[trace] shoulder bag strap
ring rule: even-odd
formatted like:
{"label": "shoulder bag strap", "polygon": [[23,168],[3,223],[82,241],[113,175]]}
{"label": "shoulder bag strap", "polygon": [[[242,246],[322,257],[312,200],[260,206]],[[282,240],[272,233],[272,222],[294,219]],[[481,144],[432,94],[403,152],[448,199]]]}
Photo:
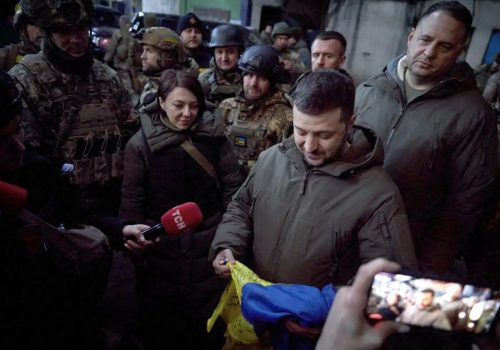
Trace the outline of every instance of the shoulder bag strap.
{"label": "shoulder bag strap", "polygon": [[219,188],[219,182],[215,168],[213,166],[207,158],[188,140],[185,140],[180,146],[207,172],[216,182]]}

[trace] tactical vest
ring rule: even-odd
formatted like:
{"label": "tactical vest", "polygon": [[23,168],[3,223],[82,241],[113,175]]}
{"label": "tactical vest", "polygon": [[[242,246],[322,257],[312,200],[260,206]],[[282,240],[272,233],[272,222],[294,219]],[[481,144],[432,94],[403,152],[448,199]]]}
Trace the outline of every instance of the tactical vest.
{"label": "tactical vest", "polygon": [[94,64],[88,77],[79,81],[64,82],[61,74],[48,64],[43,55],[27,55],[21,64],[25,67],[32,76],[33,81],[39,85],[42,95],[36,97],[36,105],[31,107],[39,123],[52,131],[51,135],[53,139],[49,141],[52,155],[58,157],[62,157],[64,162],[73,164],[75,170],[69,177],[71,182],[84,188],[94,183],[104,184],[112,178],[121,178],[123,171],[123,150],[125,145],[116,116],[120,114],[120,108],[115,101],[117,89],[106,72]]}
{"label": "tactical vest", "polygon": [[242,105],[234,101],[229,110],[224,110],[224,116],[229,125],[226,129],[228,135],[235,145],[235,149],[238,160],[250,168],[257,159],[259,154],[264,150],[264,139],[270,120],[270,118],[265,117],[266,110],[262,110],[262,115],[255,119],[249,118],[251,115],[251,111],[242,111]]}
{"label": "tactical vest", "polygon": [[215,69],[209,74],[208,79],[207,78],[210,88],[207,98],[208,100],[218,105],[222,101],[228,98],[235,97],[242,88],[242,79],[235,78],[233,82],[230,82],[226,80],[222,81],[217,81],[216,74],[217,74]]}

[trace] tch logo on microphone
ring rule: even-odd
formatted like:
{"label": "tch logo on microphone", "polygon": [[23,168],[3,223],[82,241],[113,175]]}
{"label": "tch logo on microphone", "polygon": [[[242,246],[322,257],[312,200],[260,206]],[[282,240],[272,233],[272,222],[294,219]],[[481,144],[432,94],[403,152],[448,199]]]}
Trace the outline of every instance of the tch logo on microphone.
{"label": "tch logo on microphone", "polygon": [[192,202],[186,202],[175,207],[167,211],[161,218],[161,223],[167,235],[175,235],[182,234],[186,232],[194,230],[202,221],[202,214],[200,209],[196,203]]}
{"label": "tch logo on microphone", "polygon": [[173,219],[179,230],[180,231],[186,230],[187,226],[183,219],[179,209],[176,209],[172,214]]}
{"label": "tch logo on microphone", "polygon": [[193,230],[201,223],[203,219],[201,211],[197,204],[193,202],[186,202],[171,209],[162,215],[161,219],[161,223],[154,226],[142,232],[146,240],[151,240],[163,234],[166,234],[172,236],[180,235]]}

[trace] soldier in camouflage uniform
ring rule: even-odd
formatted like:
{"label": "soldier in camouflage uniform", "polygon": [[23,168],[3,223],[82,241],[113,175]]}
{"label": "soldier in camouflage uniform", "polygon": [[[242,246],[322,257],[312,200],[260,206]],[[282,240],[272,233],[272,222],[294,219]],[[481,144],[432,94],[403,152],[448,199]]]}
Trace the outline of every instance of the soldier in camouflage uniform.
{"label": "soldier in camouflage uniform", "polygon": [[243,71],[243,89],[236,97],[223,100],[219,106],[226,122],[226,131],[234,144],[238,159],[243,167],[251,168],[262,151],[281,141],[285,127],[292,121],[292,108],[283,91],[278,88],[278,84],[287,80],[287,73],[279,59],[279,53],[272,47],[265,45],[255,45],[248,48],[243,54],[238,63],[239,69]]}
{"label": "soldier in camouflage uniform", "polygon": [[30,18],[18,8],[14,17],[14,29],[19,33],[20,41],[18,44],[10,44],[0,49],[0,69],[7,71],[10,69],[20,61],[25,54],[34,54],[40,51],[41,41],[43,37],[41,28],[35,25],[33,20]]}
{"label": "soldier in camouflage uniform", "polygon": [[126,129],[131,117],[131,105],[129,96],[115,71],[93,58],[89,32],[94,5],[91,0],[69,0],[58,2],[50,0],[21,0],[20,4],[23,12],[35,21],[44,31],[41,53],[33,55],[27,55],[9,72],[17,82],[23,96],[22,122],[25,127],[29,150],[50,157],[57,166],[61,167],[75,192],[75,202],[82,205],[81,215],[86,216],[98,213],[104,215],[117,215],[122,172],[123,150],[128,138]]}
{"label": "soldier in camouflage uniform", "polygon": [[146,76],[146,82],[137,107],[140,113],[144,111],[149,112],[157,111],[159,107],[157,101],[157,94],[158,80],[162,72],[168,69],[183,70],[191,72],[197,76],[199,68],[193,59],[185,57],[180,41],[179,36],[173,31],[164,27],[150,27],[145,29],[139,42],[143,48],[143,52],[141,56],[143,74]]}
{"label": "soldier in camouflage uniform", "polygon": [[130,21],[127,16],[122,15],[119,20],[120,30],[114,32],[109,46],[104,57],[104,62],[114,68],[123,82],[130,95],[133,105],[137,105],[144,83],[138,74],[138,72],[134,63],[133,50],[131,50],[134,44],[134,40],[129,31],[130,25]]}
{"label": "soldier in camouflage uniform", "polygon": [[[285,69],[290,72],[290,84],[292,84],[296,81],[298,77],[306,71],[306,69],[300,58],[299,54],[293,51],[288,48],[288,41],[292,34],[291,28],[289,26],[286,22],[279,22],[274,25],[272,32],[273,47],[279,51],[281,59],[283,60]],[[289,86],[281,86],[287,92]]]}
{"label": "soldier in camouflage uniform", "polygon": [[207,99],[208,100],[218,105],[221,101],[227,98],[234,97],[242,89],[242,77],[241,73],[238,69],[238,59],[244,48],[241,30],[237,26],[229,24],[218,25],[212,32],[209,46],[213,51],[214,56],[212,60],[211,68],[200,74],[199,79]]}

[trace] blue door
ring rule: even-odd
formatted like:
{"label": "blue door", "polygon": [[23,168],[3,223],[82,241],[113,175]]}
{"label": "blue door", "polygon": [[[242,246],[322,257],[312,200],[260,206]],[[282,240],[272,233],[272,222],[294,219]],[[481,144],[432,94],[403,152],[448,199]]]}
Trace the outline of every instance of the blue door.
{"label": "blue door", "polygon": [[483,64],[491,64],[495,58],[496,54],[500,52],[500,30],[495,29],[492,32],[488,46],[483,59]]}

